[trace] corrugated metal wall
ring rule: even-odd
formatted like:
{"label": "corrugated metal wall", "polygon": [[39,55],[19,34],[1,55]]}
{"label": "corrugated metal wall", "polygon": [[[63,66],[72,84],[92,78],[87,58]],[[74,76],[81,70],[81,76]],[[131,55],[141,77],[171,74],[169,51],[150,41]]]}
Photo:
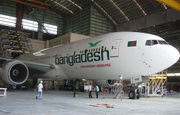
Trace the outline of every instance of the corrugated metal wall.
{"label": "corrugated metal wall", "polygon": [[82,10],[77,12],[73,15],[70,16],[66,18],[64,18],[64,33],[66,33],[70,32],[82,34],[87,35],[89,35],[90,29],[90,9],[91,8],[87,7],[86,8]]}
{"label": "corrugated metal wall", "polygon": [[90,7],[87,7],[81,11],[73,15],[66,18],[65,17],[64,29],[65,29],[64,33],[72,32],[82,34],[91,36],[95,36],[111,32],[115,31],[115,26],[100,12],[93,6],[88,6]]}
{"label": "corrugated metal wall", "polygon": [[90,36],[95,36],[111,32],[115,31],[115,25],[112,24],[104,15],[93,6],[91,6],[91,10],[90,25]]}
{"label": "corrugated metal wall", "polygon": [[8,1],[9,0],[0,0],[0,14],[9,15],[10,16],[14,16],[15,18],[16,14],[16,4]]}

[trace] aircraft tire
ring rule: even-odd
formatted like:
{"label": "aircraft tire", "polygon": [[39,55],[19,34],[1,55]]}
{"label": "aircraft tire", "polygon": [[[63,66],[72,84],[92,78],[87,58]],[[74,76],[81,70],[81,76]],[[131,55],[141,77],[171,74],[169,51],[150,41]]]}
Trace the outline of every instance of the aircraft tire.
{"label": "aircraft tire", "polygon": [[131,90],[129,93],[129,99],[135,99],[135,91]]}
{"label": "aircraft tire", "polygon": [[138,100],[140,97],[140,95],[138,93],[136,97]]}

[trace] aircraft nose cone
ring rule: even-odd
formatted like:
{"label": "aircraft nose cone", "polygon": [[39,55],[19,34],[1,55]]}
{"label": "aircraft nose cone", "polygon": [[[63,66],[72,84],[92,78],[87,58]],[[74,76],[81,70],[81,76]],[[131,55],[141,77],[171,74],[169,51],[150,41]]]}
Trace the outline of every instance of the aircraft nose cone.
{"label": "aircraft nose cone", "polygon": [[170,56],[169,54],[169,59],[170,65],[172,65],[176,63],[179,59],[180,58],[180,54],[178,50],[175,48],[173,47],[172,46],[170,51],[172,52],[169,52]]}
{"label": "aircraft nose cone", "polygon": [[174,61],[175,64],[179,59],[180,57],[180,53],[179,52],[176,48],[172,47],[174,48],[172,54],[173,56],[172,57]]}

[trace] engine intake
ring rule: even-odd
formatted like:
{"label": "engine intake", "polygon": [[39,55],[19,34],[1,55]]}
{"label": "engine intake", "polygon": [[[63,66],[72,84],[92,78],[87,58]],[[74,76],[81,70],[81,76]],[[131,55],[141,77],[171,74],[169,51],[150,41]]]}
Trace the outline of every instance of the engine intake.
{"label": "engine intake", "polygon": [[1,72],[1,76],[3,80],[7,83],[12,85],[16,85],[23,84],[28,78],[29,74],[29,70],[27,66],[23,63],[19,61],[13,61],[6,63],[2,68]]}

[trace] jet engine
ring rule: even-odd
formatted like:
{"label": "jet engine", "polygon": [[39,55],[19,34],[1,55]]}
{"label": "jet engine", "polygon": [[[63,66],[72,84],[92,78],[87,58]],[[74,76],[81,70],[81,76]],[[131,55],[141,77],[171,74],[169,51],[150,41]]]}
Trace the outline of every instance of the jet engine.
{"label": "jet engine", "polygon": [[22,62],[18,61],[11,61],[3,64],[0,72],[0,76],[2,79],[3,80],[7,83],[12,85],[16,85],[23,84],[27,79],[29,75],[29,70],[27,66]]}

